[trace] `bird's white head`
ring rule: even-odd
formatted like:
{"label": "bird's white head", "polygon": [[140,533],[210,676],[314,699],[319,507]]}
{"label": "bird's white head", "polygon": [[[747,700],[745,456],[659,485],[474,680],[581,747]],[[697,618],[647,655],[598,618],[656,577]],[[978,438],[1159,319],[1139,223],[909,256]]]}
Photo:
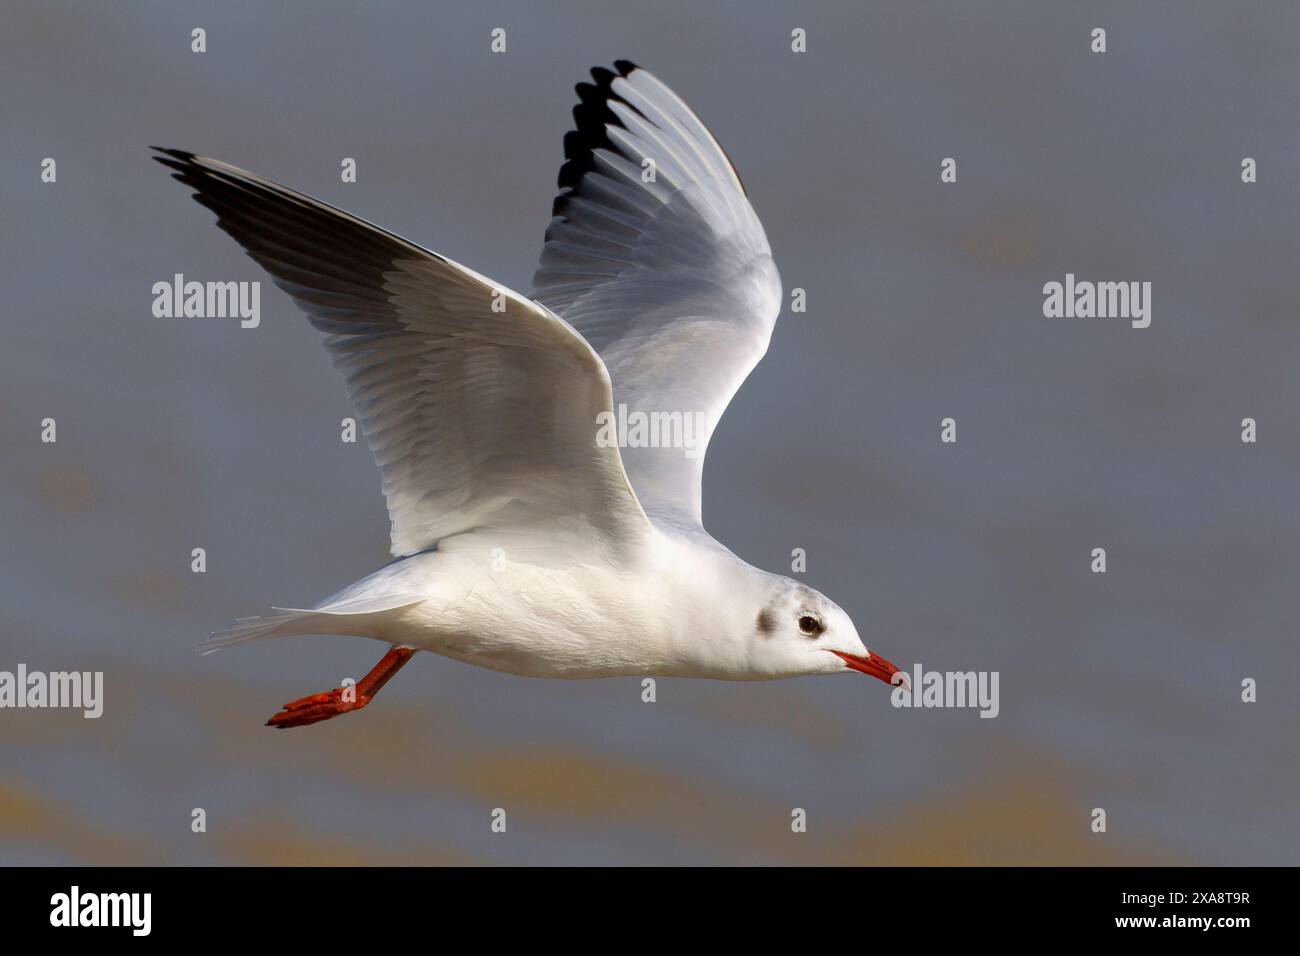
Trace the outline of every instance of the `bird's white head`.
{"label": "bird's white head", "polygon": [[907,680],[901,669],[866,647],[849,615],[836,604],[818,591],[790,579],[768,574],[769,585],[764,597],[752,616],[752,635],[749,641],[749,665],[753,671],[772,676],[792,676],[856,671],[893,684],[895,673]]}

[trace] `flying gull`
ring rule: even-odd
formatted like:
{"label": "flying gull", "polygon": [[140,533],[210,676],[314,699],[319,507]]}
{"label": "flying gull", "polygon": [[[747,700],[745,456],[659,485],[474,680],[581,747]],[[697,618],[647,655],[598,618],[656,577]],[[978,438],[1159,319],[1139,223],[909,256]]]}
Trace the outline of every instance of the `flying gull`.
{"label": "flying gull", "polygon": [[363,708],[418,649],[520,676],[563,678],[659,675],[750,681],[856,671],[890,682],[900,669],[867,649],[846,612],[810,586],[749,566],[705,532],[701,520],[703,452],[722,412],[766,350],[780,308],[781,284],[764,231],[724,150],[685,103],[652,74],[625,60],[577,87],[576,128],[564,137],[565,160],[531,298],[355,216],[226,163],[180,150],[159,149],[156,156],[307,315],[341,372],[383,479],[394,561],[309,609],[278,608],[212,636],[207,651],[288,634],[339,634],[371,637],[392,647],[359,683],[290,702],[267,723],[282,728],[309,724]]}

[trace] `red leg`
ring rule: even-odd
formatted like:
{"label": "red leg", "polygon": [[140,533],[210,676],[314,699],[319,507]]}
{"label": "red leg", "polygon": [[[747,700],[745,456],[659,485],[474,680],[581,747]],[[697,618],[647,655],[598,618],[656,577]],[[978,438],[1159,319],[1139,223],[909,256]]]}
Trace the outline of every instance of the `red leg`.
{"label": "red leg", "polygon": [[343,700],[344,688],[337,688],[329,692],[314,694],[286,704],[283,709],[267,721],[267,726],[282,728],[308,725],[365,707],[388,681],[413,655],[414,649],[406,647],[393,647],[381,660],[353,689],[355,693],[354,700]]}

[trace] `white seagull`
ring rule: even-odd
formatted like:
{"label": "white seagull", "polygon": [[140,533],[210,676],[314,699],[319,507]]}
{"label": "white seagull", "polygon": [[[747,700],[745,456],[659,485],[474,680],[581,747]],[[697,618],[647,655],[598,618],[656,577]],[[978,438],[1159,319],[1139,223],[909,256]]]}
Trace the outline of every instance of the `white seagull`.
{"label": "white seagull", "polygon": [[393,646],[360,683],[291,702],[267,722],[279,728],[309,724],[363,708],[417,649],[519,675],[569,679],[652,674],[747,681],[857,671],[890,682],[901,669],[868,650],[845,611],[804,584],[750,566],[712,538],[701,525],[702,454],[724,408],[767,349],[781,303],[781,283],[762,227],[724,150],[684,102],[652,74],[625,60],[577,87],[576,128],[564,137],[565,162],[531,298],[348,213],[218,160],[166,148],[156,157],[305,311],[340,370],[383,478],[395,561],[309,609],[280,608],[212,636],[207,650],[284,635],[329,633],[371,637]]}

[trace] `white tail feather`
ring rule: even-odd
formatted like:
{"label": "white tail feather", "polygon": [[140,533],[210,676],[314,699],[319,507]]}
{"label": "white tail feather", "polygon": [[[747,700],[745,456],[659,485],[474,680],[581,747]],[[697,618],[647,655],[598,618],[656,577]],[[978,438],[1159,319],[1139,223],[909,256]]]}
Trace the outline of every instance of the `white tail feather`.
{"label": "white tail feather", "polygon": [[313,634],[343,634],[361,636],[378,636],[374,632],[390,613],[408,608],[422,602],[425,598],[411,595],[386,595],[381,598],[353,600],[314,609],[272,608],[275,613],[267,616],[238,618],[232,627],[213,633],[201,646],[202,654],[209,654],[231,646],[283,636]]}

